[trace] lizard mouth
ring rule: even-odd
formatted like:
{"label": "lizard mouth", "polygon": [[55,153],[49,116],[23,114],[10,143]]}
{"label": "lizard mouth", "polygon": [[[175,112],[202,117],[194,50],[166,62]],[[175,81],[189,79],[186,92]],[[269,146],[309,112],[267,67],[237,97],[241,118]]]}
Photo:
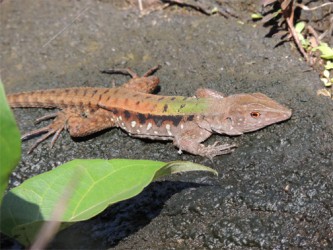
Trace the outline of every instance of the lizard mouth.
{"label": "lizard mouth", "polygon": [[267,121],[271,119],[273,123],[286,120],[290,118],[292,114],[292,110],[287,108],[283,106],[281,106],[277,109],[273,109],[267,108],[257,112],[262,113],[266,113],[266,116],[270,116],[271,117],[266,119]]}
{"label": "lizard mouth", "polygon": [[292,110],[288,109],[287,109],[285,114],[284,114],[286,119],[289,119],[290,118],[292,114]]}
{"label": "lizard mouth", "polygon": [[269,111],[272,113],[277,113],[275,114],[276,120],[275,122],[279,122],[284,121],[290,118],[292,114],[292,110],[288,109],[284,107],[284,110],[282,111],[280,110],[276,112]]}

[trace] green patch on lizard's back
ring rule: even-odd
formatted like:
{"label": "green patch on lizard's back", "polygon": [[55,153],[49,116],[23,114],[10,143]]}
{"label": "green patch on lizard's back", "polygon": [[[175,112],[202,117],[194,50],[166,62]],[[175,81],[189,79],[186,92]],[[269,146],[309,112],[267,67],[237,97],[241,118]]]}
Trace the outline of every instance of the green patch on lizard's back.
{"label": "green patch on lizard's back", "polygon": [[158,106],[155,108],[154,113],[158,114],[159,113],[166,115],[180,115],[199,114],[204,112],[208,110],[209,106],[209,102],[207,98],[181,97],[183,96],[157,96],[153,98],[152,102],[156,102]]}

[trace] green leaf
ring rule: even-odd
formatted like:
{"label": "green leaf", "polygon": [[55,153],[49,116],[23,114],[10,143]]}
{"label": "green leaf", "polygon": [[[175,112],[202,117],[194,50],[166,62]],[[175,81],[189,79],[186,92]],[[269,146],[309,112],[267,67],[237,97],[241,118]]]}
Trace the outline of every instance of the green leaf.
{"label": "green leaf", "polygon": [[329,47],[327,43],[325,43],[321,42],[320,45],[312,49],[312,51],[314,51],[319,50],[321,53],[321,58],[328,60],[332,60],[333,58],[333,49]]}
{"label": "green leaf", "polygon": [[310,45],[310,44],[309,40],[304,38],[304,36],[300,33],[304,30],[306,23],[307,22],[298,22],[295,26],[295,30],[298,37],[301,42],[303,48],[307,49]]}
{"label": "green leaf", "polygon": [[325,69],[328,70],[329,70],[333,69],[333,62],[331,61],[327,61],[325,65]]}
{"label": "green leaf", "polygon": [[323,72],[323,76],[327,78],[329,78],[330,75],[329,70],[324,70]]}
{"label": "green leaf", "polygon": [[320,78],[320,80],[324,83],[325,87],[331,87],[333,82],[333,77],[332,79],[326,78]]}
{"label": "green leaf", "polygon": [[10,174],[17,165],[20,159],[21,151],[21,146],[20,133],[15,122],[13,115],[7,103],[2,82],[0,81],[0,205],[6,188],[8,184]]}
{"label": "green leaf", "polygon": [[263,15],[259,13],[253,13],[252,15],[251,13],[251,18],[255,20],[262,19],[263,17]]}
{"label": "green leaf", "polygon": [[128,199],[138,194],[150,183],[157,178],[169,174],[188,171],[209,171],[218,174],[215,170],[201,165],[188,162],[175,162],[165,163],[156,161],[142,160],[125,160],[121,159],[105,160],[74,160],[56,168],[53,170],[34,177],[26,181],[18,187],[12,189],[4,197],[2,206],[0,208],[1,215],[0,224],[1,231],[11,237],[15,238],[20,242],[26,246],[31,244],[42,223],[46,221],[54,220],[53,211],[63,203],[64,212],[59,220],[63,223],[61,227],[63,229],[75,222],[89,219],[102,211],[108,206],[120,201]]}
{"label": "green leaf", "polygon": [[219,12],[218,8],[216,7],[214,7],[211,11],[210,13],[213,14],[215,14]]}
{"label": "green leaf", "polygon": [[331,87],[333,82],[333,80],[332,78],[330,82],[329,80],[329,82],[325,84],[325,87]]}
{"label": "green leaf", "polygon": [[191,162],[178,161],[174,161],[168,163],[161,168],[155,173],[154,180],[160,177],[167,175],[183,172],[186,172],[190,170],[193,171],[207,171],[211,172],[215,175],[217,176],[218,174],[218,172],[212,169],[202,165],[193,163]]}
{"label": "green leaf", "polygon": [[301,33],[304,29],[306,24],[305,22],[298,22],[295,26],[295,30],[297,33]]}

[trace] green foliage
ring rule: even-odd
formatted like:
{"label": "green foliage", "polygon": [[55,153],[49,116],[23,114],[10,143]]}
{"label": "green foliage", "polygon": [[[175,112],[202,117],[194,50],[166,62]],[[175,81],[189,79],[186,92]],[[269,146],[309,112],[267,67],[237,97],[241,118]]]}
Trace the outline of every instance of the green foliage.
{"label": "green foliage", "polygon": [[298,22],[295,26],[295,30],[297,33],[301,33],[304,29],[306,24],[305,22]]}
{"label": "green foliage", "polygon": [[325,68],[326,70],[330,70],[333,69],[333,62],[331,61],[327,61],[326,65],[325,63]]}
{"label": "green foliage", "polygon": [[105,160],[74,160],[56,168],[53,170],[34,177],[26,181],[18,187],[12,189],[4,196],[3,203],[0,209],[1,215],[0,225],[1,231],[9,236],[17,239],[18,241],[27,246],[33,241],[41,225],[46,221],[55,220],[54,215],[54,210],[60,209],[58,204],[63,204],[61,208],[63,212],[58,220],[62,222],[61,229],[65,228],[75,222],[89,219],[102,211],[108,206],[120,201],[128,199],[138,194],[150,183],[159,177],[174,173],[190,171],[209,171],[217,175],[217,171],[201,165],[189,162],[175,162],[165,163],[156,161],[142,160],[125,160],[121,159]]}
{"label": "green foliage", "polygon": [[297,35],[301,43],[303,48],[306,49],[310,46],[310,43],[308,39],[305,39],[303,35],[302,36],[302,31],[304,30],[306,23],[304,22],[298,22],[295,26],[295,28],[294,26]]}
{"label": "green foliage", "polygon": [[251,13],[251,18],[254,20],[258,20],[263,18],[263,15],[259,13],[253,13],[252,15]]}
{"label": "green foliage", "polygon": [[324,83],[325,87],[331,87],[333,82],[333,78],[330,78],[330,74],[329,70],[325,69],[322,74],[322,77],[320,78],[323,83]]}
{"label": "green foliage", "polygon": [[319,50],[321,53],[321,58],[328,60],[333,60],[333,48],[329,47],[329,45],[327,43],[321,42],[320,45],[312,49],[312,51],[314,51]]}
{"label": "green foliage", "polygon": [[20,159],[21,151],[21,145],[20,134],[15,122],[13,115],[7,103],[2,82],[0,81],[0,205],[5,190],[8,184],[9,177],[14,168],[16,167]]}
{"label": "green foliage", "polygon": [[214,14],[219,13],[219,9],[216,7],[215,7],[209,12],[212,14]]}
{"label": "green foliage", "polygon": [[333,77],[330,77],[330,70],[332,70],[333,68],[333,61],[332,63],[333,57],[333,48],[329,47],[329,46],[327,43],[321,42],[320,45],[312,49],[312,51],[314,51],[319,50],[321,54],[321,58],[322,58],[326,60],[325,69],[322,73],[321,81],[324,83],[325,87],[331,87],[333,83]]}

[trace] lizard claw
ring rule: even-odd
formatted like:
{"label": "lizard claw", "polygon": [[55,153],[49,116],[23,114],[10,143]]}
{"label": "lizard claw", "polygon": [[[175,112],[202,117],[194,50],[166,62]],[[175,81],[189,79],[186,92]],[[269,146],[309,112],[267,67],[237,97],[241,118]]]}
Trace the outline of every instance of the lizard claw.
{"label": "lizard claw", "polygon": [[52,138],[50,147],[52,148],[55,142],[58,138],[60,134],[64,129],[64,126],[62,126],[58,128],[53,128],[52,124],[50,125],[40,129],[35,130],[31,132],[24,134],[21,138],[21,140],[25,140],[30,138],[30,137],[38,135],[44,133],[46,133],[34,143],[32,147],[29,149],[28,154],[32,153],[33,150],[42,142],[52,135],[53,135],[53,138]]}
{"label": "lizard claw", "polygon": [[201,152],[202,150],[201,155],[203,155],[207,157],[211,160],[217,155],[228,154],[234,151],[234,149],[238,146],[235,144],[221,144],[221,142],[217,141],[211,145],[205,146],[202,147]]}
{"label": "lizard claw", "polygon": [[51,114],[50,114],[40,117],[35,120],[35,124],[37,124],[41,122],[42,121],[54,118],[57,116],[57,113],[53,113]]}
{"label": "lizard claw", "polygon": [[56,118],[52,123],[45,127],[29,132],[25,134],[21,137],[21,140],[26,140],[32,137],[42,134],[44,134],[42,137],[37,140],[29,150],[28,153],[29,154],[42,142],[48,138],[53,135],[50,147],[52,148],[54,144],[58,138],[61,132],[65,129],[66,123],[65,114],[63,113],[57,113],[53,114],[47,115],[37,119],[36,121],[37,123],[42,121],[56,117]]}
{"label": "lizard claw", "polygon": [[[101,73],[108,74],[118,74],[129,75],[133,78],[139,78],[139,75],[132,70],[131,68],[127,68],[123,69],[118,68],[116,69],[112,69],[100,70]],[[159,69],[161,68],[161,65],[157,65],[147,71],[142,77],[147,77],[153,74]]]}
{"label": "lizard claw", "polygon": [[161,68],[161,65],[157,65],[147,71],[143,76],[143,77],[147,77],[154,74],[155,72]]}
{"label": "lizard claw", "polygon": [[100,70],[100,73],[107,74],[118,74],[129,75],[133,78],[138,78],[139,76],[130,68],[121,69],[119,68],[114,68],[116,69],[112,69]]}

